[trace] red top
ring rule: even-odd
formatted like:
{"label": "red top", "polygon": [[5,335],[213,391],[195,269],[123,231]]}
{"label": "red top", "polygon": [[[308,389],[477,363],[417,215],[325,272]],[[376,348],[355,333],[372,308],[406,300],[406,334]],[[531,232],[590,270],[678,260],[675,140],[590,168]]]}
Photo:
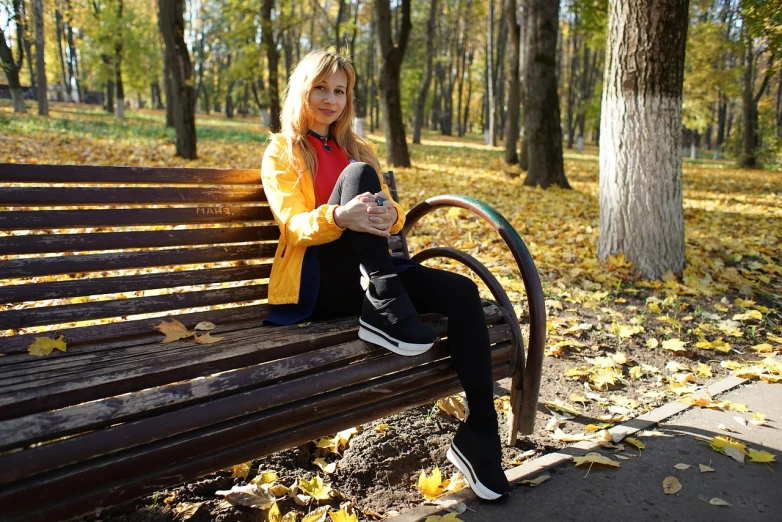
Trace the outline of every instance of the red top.
{"label": "red top", "polygon": [[350,160],[343,150],[342,151],[333,139],[314,136],[311,134],[307,134],[307,138],[316,150],[317,164],[317,169],[314,175],[314,182],[317,205],[327,204],[338,179],[343,170],[348,166]]}

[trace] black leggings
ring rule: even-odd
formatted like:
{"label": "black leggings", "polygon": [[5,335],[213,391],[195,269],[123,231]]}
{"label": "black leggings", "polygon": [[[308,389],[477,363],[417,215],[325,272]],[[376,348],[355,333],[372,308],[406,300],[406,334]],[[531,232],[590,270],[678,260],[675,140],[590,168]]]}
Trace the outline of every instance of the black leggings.
{"label": "black leggings", "polygon": [[[438,313],[448,317],[448,346],[454,368],[465,391],[470,410],[469,423],[475,430],[489,434],[498,432],[493,399],[493,385],[489,337],[477,287],[473,281],[462,275],[419,265],[402,270],[398,275],[418,313]],[[380,242],[390,264],[386,237],[346,230],[339,239],[317,247],[320,267],[320,288],[312,319],[320,319],[360,314],[364,292],[360,285],[359,260],[360,249]],[[334,189],[329,204],[344,204],[357,195],[366,192],[376,193],[381,190],[377,174],[368,164],[354,162],[344,170]]]}

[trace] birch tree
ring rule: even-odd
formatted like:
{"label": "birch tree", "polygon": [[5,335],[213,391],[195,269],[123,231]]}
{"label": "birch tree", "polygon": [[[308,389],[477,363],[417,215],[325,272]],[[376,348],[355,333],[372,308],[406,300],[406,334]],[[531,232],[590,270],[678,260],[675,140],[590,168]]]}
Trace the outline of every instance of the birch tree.
{"label": "birch tree", "polygon": [[598,244],[598,258],[623,253],[641,275],[648,278],[659,278],[667,272],[682,273],[685,263],[685,250],[682,193],[681,142],[683,74],[688,21],[688,0],[640,0],[630,3],[620,0],[611,0],[609,7],[607,54],[603,88],[599,161],[600,234]]}

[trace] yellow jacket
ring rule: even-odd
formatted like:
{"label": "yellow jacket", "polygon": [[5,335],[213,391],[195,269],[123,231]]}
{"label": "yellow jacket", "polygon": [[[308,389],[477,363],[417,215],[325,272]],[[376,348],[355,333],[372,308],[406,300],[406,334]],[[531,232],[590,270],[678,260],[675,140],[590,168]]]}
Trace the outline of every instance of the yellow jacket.
{"label": "yellow jacket", "polygon": [[[268,296],[268,302],[275,304],[298,303],[304,253],[308,246],[316,246],[338,239],[345,229],[335,225],[334,212],[338,205],[321,205],[317,207],[312,174],[308,172],[300,176],[287,158],[285,138],[277,135],[266,149],[262,161],[261,176],[266,196],[281,233],[270,277]],[[391,234],[399,232],[404,224],[404,210],[395,202],[398,218],[391,228]],[[297,145],[293,151],[297,161],[304,165],[300,149]],[[391,195],[379,172],[380,183],[384,192]]]}

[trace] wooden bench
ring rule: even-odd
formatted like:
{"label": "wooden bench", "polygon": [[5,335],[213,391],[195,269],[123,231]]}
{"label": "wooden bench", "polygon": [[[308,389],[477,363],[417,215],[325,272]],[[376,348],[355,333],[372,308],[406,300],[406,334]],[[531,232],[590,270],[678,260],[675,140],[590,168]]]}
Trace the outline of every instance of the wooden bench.
{"label": "wooden bench", "polygon": [[[461,390],[447,355],[447,338],[421,357],[401,357],[357,339],[356,317],[280,328],[262,327],[269,272],[279,233],[266,202],[258,170],[170,169],[0,164],[0,307],[0,462],[0,517],[4,521],[64,520],[171,486],[223,468],[452,394]],[[451,206],[465,208],[495,227],[515,258],[526,290],[529,340],[526,358],[519,323],[506,293],[488,269],[467,254],[450,248],[431,248],[414,255],[416,260],[445,256],[466,264],[487,284],[495,299],[484,308],[491,336],[495,379],[512,376],[512,445],[518,433],[533,432],[545,335],[545,305],[538,275],[526,247],[510,224],[489,206],[464,196],[433,197],[411,209],[403,233],[389,241],[394,255],[409,255],[405,235],[430,210]],[[211,335],[225,338],[216,344],[196,344],[192,338],[165,344],[153,327],[172,315],[191,329],[202,320],[218,325]],[[63,337],[67,350],[38,358],[27,353],[34,337]],[[446,331],[446,318],[427,316],[442,334]]]}

